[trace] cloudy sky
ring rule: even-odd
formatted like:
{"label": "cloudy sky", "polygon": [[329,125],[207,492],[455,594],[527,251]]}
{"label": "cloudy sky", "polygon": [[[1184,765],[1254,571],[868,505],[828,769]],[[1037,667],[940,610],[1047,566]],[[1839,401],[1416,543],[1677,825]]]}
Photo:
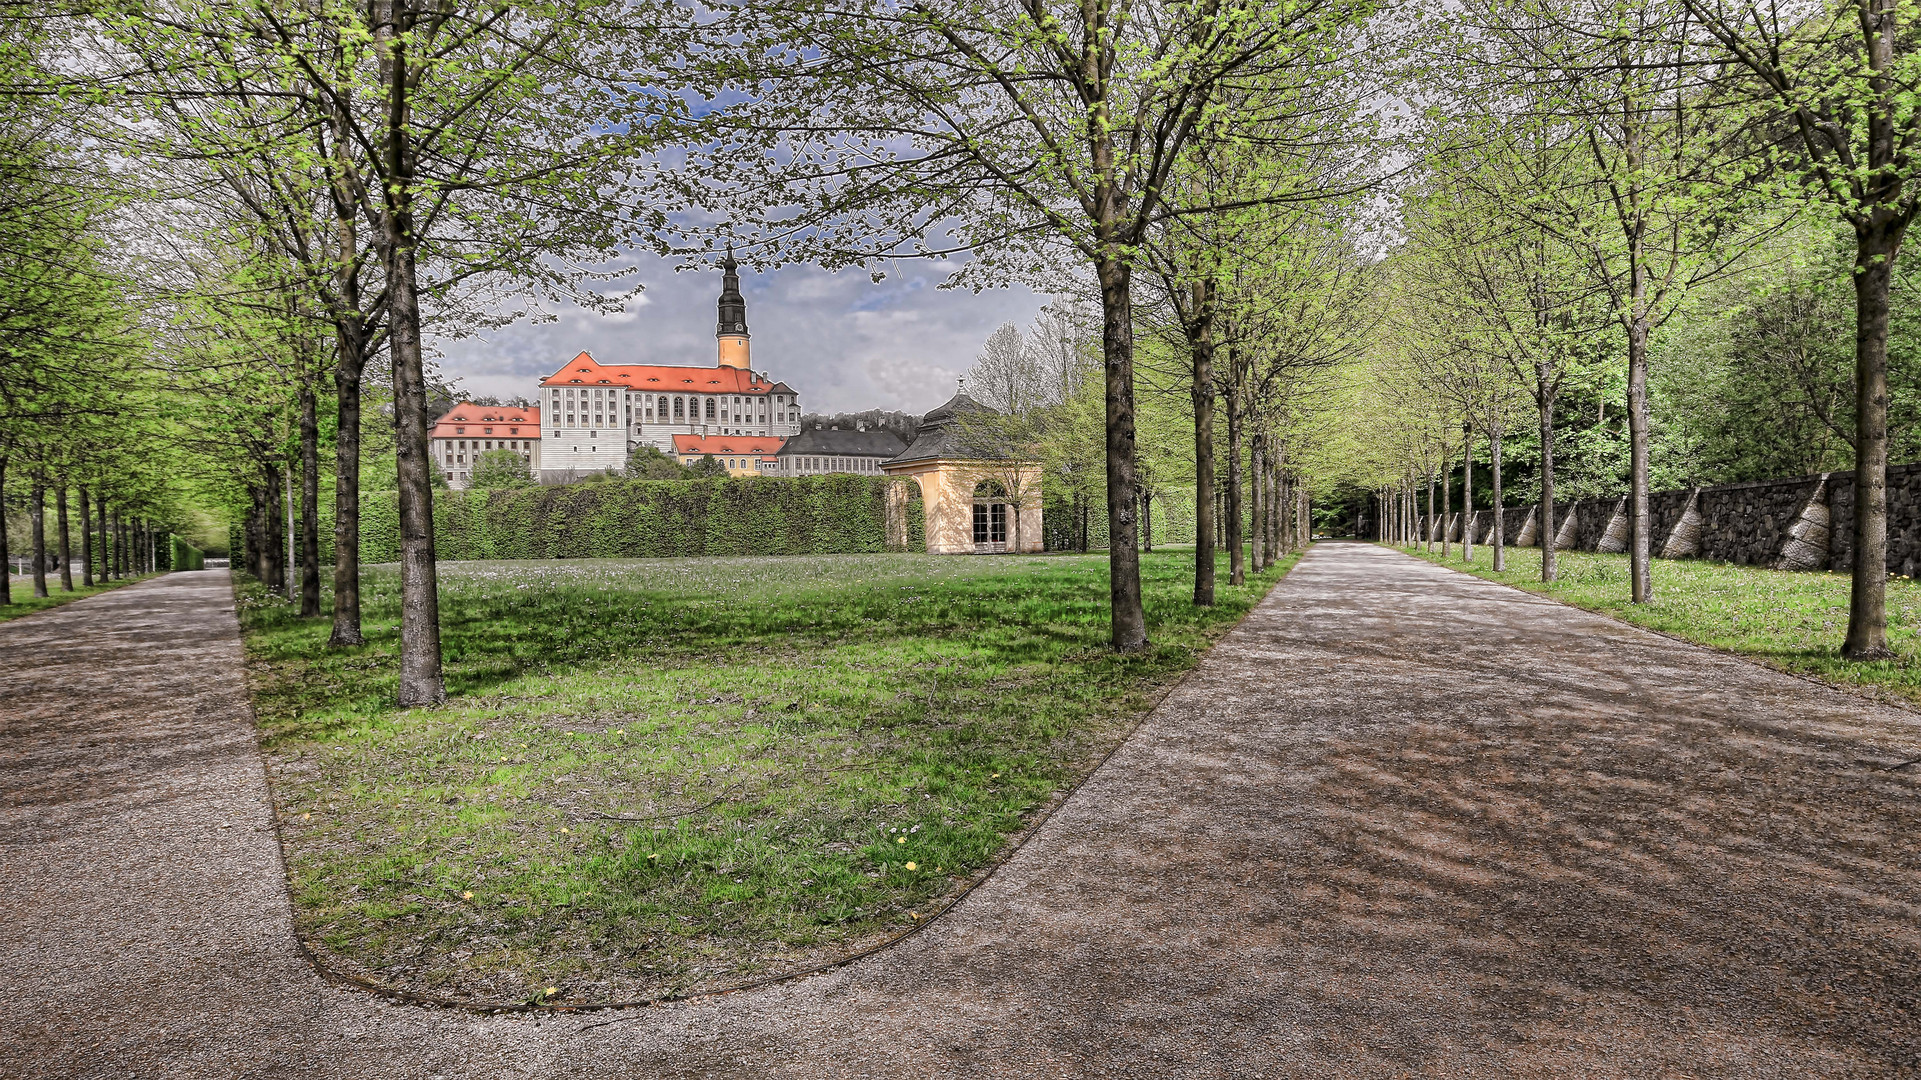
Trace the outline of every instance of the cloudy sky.
{"label": "cloudy sky", "polygon": [[[936,288],[955,264],[902,261],[878,284],[860,269],[831,273],[812,267],[789,267],[761,274],[742,268],[754,367],[796,388],[807,411],[836,412],[878,408],[925,412],[952,396],[956,378],[970,369],[986,337],[1004,321],[1026,326],[1047,299],[1019,286],[980,292]],[[438,340],[441,370],[467,396],[534,397],[537,382],[584,349],[603,362],[714,365],[719,270],[675,274],[665,262],[641,264],[647,291],[625,313],[609,316],[565,308],[552,323],[524,321],[480,337]]]}

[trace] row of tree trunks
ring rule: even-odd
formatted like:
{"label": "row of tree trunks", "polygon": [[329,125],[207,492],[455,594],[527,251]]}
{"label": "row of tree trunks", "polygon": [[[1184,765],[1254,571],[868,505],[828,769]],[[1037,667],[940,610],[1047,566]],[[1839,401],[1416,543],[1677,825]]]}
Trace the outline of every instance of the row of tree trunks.
{"label": "row of tree trunks", "polygon": [[281,473],[270,465],[265,470],[264,480],[249,487],[250,504],[243,527],[247,572],[275,593],[283,592],[286,582],[284,519],[281,512]]}

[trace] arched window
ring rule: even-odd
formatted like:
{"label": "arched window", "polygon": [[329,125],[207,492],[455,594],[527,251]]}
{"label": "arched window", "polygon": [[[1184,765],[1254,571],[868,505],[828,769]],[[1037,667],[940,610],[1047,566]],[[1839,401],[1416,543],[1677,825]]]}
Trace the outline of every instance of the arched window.
{"label": "arched window", "polygon": [[673,411],[674,419],[678,421],[684,418],[684,399],[680,397],[675,397],[673,401]]}
{"label": "arched window", "polygon": [[717,419],[717,414],[716,399],[712,397],[707,397],[705,405],[705,418],[711,421]]}
{"label": "arched window", "polygon": [[977,552],[1003,552],[1007,550],[1008,506],[1005,500],[1008,494],[1005,485],[996,480],[979,481],[974,488],[973,522],[973,541]]}

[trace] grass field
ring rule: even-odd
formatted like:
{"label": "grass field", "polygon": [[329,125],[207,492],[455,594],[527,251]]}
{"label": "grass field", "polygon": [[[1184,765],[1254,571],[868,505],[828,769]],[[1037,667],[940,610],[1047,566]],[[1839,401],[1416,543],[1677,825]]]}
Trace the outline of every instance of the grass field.
{"label": "grass field", "polygon": [[397,585],[392,569],[374,569],[367,583],[368,646],[329,651],[325,622],[297,620],[284,602],[244,585],[239,596],[256,704],[275,784],[299,932],[338,968],[409,990],[491,1003],[629,1000],[726,985],[835,958],[913,926],[995,861],[1037,810],[1084,775],[1155,698],[1284,573],[1286,563],[1201,611],[1189,605],[1192,553],[1162,552],[1143,558],[1153,649],[1127,658],[1109,652],[1105,556],[980,558],[891,555],[791,558],[442,564],[442,605],[450,705],[432,710],[394,710]]}
{"label": "grass field", "polygon": [[48,574],[49,597],[41,598],[33,596],[32,576],[15,576],[10,579],[11,603],[0,605],[0,622],[55,607],[143,580],[157,575],[145,574],[112,581],[99,582],[92,586],[81,586],[76,572],[74,592],[64,592],[60,589],[58,571]]}
{"label": "grass field", "polygon": [[[1631,604],[1627,556],[1573,551],[1557,552],[1557,581],[1547,586],[1540,582],[1540,551],[1533,548],[1508,548],[1504,572],[1491,571],[1491,548],[1479,545],[1470,572],[1665,633],[1760,660],[1778,668],[1877,692],[1912,704],[1921,700],[1921,583],[1899,576],[1888,581],[1889,642],[1898,657],[1888,662],[1850,663],[1838,655],[1848,617],[1849,579],[1845,574],[1782,571],[1697,560],[1653,560],[1654,601],[1644,605]],[[1457,569],[1464,568],[1456,546],[1451,557],[1422,556]]]}

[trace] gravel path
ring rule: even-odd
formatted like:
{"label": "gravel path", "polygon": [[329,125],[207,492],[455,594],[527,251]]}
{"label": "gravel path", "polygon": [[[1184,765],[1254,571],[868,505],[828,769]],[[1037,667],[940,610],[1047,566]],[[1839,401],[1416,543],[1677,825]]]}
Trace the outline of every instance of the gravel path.
{"label": "gravel path", "polygon": [[1365,545],[1321,545],[994,878],[920,936],[849,968],[764,990],[618,1014],[490,1018],[401,1006],[323,983],[294,951],[261,767],[254,751],[225,572],[179,573],[0,625],[0,1000],[0,1075],[27,1077],[1109,1077],[1777,1077],[1921,1075],[1921,810],[1914,773],[1873,767],[1921,755],[1918,718]]}

